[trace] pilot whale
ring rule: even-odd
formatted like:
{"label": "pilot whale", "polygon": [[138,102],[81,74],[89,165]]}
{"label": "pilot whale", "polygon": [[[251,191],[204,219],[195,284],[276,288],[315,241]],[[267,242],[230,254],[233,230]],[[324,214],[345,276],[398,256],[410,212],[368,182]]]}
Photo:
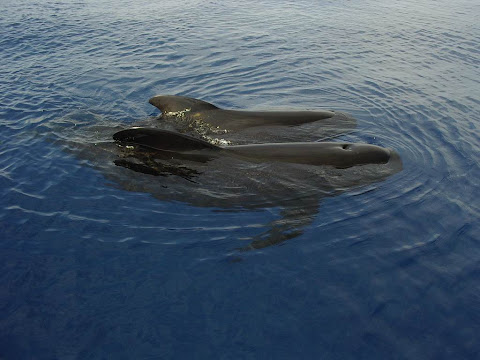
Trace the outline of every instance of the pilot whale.
{"label": "pilot whale", "polygon": [[394,154],[393,150],[380,147],[375,145],[354,143],[336,142],[308,142],[274,143],[223,146],[217,146],[205,141],[180,133],[152,128],[133,128],[116,132],[112,138],[119,144],[129,146],[139,146],[158,151],[180,153],[183,157],[200,158],[208,159],[213,157],[224,156],[236,156],[252,161],[271,161],[301,164],[333,166],[337,168],[346,168],[354,166],[369,164],[386,164]]}
{"label": "pilot whale", "polygon": [[[298,237],[319,216],[323,199],[366,186],[373,186],[402,170],[402,162],[396,151],[380,148],[330,140],[321,143],[313,141],[320,138],[310,127],[319,125],[323,129],[326,120],[298,126],[294,128],[284,126],[254,127],[244,142],[235,141],[233,145],[220,147],[196,138],[168,131],[176,128],[177,119],[167,120],[158,123],[158,118],[149,118],[136,123],[137,128],[129,128],[113,119],[75,113],[69,116],[51,119],[47,134],[49,139],[67,153],[101,173],[108,184],[129,191],[146,193],[163,202],[178,202],[198,208],[207,208],[214,212],[262,211],[266,209],[274,215],[272,220],[257,227],[243,229],[241,221],[233,223],[240,229],[230,232],[235,248],[258,249],[277,244]],[[268,128],[273,130],[266,136],[259,138],[257,133]],[[315,166],[308,163],[330,163],[334,159],[333,166]],[[234,133],[236,137],[244,141],[245,130]],[[347,159],[361,148],[360,157]],[[345,134],[343,122],[337,134]],[[187,128],[187,134],[196,133]],[[313,142],[305,144],[300,142],[307,140]],[[83,126],[72,126],[81,122]],[[332,121],[332,130],[336,130]]]}
{"label": "pilot whale", "polygon": [[[179,114],[162,115],[161,122],[156,116],[140,120],[128,128],[114,119],[102,118],[76,112],[66,117],[52,119],[47,128],[49,139],[65,151],[101,173],[108,184],[129,191],[146,193],[161,201],[183,203],[193,207],[208,208],[215,212],[232,212],[272,210],[276,218],[260,227],[240,230],[239,245],[241,249],[258,249],[277,244],[301,235],[320,213],[322,200],[362,187],[375,185],[402,170],[402,160],[395,151],[371,145],[340,142],[333,142],[333,138],[347,133],[355,128],[356,121],[347,115],[342,118],[340,111],[330,118],[298,125],[294,127],[278,125],[256,126],[235,131],[205,133],[214,137],[219,134],[233,146],[214,146],[225,142],[213,142],[194,126],[204,125],[196,121],[185,121],[181,106],[170,111],[179,110]],[[191,114],[199,100],[192,99],[185,114]],[[211,110],[215,118],[224,111]],[[210,110],[202,110],[199,114],[207,114]],[[81,122],[83,126],[72,126]]]}
{"label": "pilot whale", "polygon": [[169,95],[158,95],[151,98],[149,102],[160,110],[165,117],[180,117],[195,121],[199,121],[213,128],[229,131],[237,131],[253,127],[266,126],[294,126],[332,118],[336,115],[335,111],[326,110],[308,111],[254,111],[232,110],[222,109],[210,103],[201,100],[188,97]]}

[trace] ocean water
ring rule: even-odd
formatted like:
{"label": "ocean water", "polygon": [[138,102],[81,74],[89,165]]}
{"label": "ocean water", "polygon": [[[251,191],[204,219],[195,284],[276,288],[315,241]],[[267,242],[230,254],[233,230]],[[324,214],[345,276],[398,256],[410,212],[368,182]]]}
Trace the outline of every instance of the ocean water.
{"label": "ocean water", "polygon": [[[480,355],[480,168],[480,4],[475,0],[437,1],[224,1],[32,1],[0,2],[0,257],[0,359],[477,359]],[[361,142],[396,149],[403,168],[315,169],[292,165],[222,161],[204,164],[200,172],[179,165],[158,177],[113,165],[119,154],[110,137],[115,131],[142,123],[169,129],[182,126],[181,121],[166,122],[147,100],[157,93],[195,97],[229,109],[297,110],[336,109],[352,120],[326,127],[275,129],[265,137]],[[253,131],[236,142],[261,142],[262,133]]]}

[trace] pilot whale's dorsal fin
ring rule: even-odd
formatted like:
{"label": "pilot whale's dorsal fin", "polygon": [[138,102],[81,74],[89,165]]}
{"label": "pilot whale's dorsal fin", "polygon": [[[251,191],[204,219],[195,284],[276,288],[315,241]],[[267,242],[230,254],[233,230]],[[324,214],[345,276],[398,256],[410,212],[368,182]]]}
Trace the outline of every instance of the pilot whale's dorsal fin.
{"label": "pilot whale's dorsal fin", "polygon": [[176,114],[180,112],[187,111],[192,111],[194,112],[206,110],[211,110],[218,109],[218,107],[214,105],[204,101],[188,97],[171,95],[159,95],[152,97],[149,101],[149,103],[158,108],[165,116],[172,113]]}
{"label": "pilot whale's dorsal fin", "polygon": [[221,148],[203,140],[175,132],[152,128],[132,128],[117,132],[113,135],[113,139],[118,143],[124,145],[137,145],[160,151],[178,151],[178,152],[208,149],[213,150],[221,150]]}

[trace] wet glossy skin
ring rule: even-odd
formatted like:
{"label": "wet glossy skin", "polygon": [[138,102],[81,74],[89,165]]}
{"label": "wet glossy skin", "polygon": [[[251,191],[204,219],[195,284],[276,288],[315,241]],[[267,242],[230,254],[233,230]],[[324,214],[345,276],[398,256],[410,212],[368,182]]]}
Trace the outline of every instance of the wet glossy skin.
{"label": "wet glossy skin", "polygon": [[326,110],[316,111],[247,111],[227,110],[221,109],[214,105],[197,99],[179,96],[167,95],[158,95],[150,99],[149,102],[160,110],[164,116],[177,116],[181,115],[190,119],[202,121],[216,127],[227,130],[241,130],[247,128],[259,126],[270,126],[275,125],[292,126],[321,120],[330,118],[334,116],[335,112]]}
{"label": "wet glossy skin", "polygon": [[315,165],[329,165],[341,168],[367,164],[384,164],[388,162],[392,154],[392,150],[387,149],[373,145],[336,142],[286,143],[259,144],[218,147],[207,142],[186,135],[164,130],[145,128],[134,128],[115,133],[113,137],[117,142],[126,145],[138,145],[160,151],[169,151],[195,156],[202,154],[208,156],[240,156],[253,161],[275,161]]}

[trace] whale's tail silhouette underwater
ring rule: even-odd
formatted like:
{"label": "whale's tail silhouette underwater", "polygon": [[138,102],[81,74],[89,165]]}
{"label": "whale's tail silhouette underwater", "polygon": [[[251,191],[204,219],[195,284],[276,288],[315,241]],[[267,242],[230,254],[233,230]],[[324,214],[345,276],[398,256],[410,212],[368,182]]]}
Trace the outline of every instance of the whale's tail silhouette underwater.
{"label": "whale's tail silhouette underwater", "polygon": [[[190,206],[210,208],[214,211],[255,211],[267,209],[280,217],[264,226],[265,232],[241,238],[249,240],[248,244],[240,245],[241,249],[257,249],[280,243],[301,235],[318,215],[320,200],[381,181],[402,170],[402,161],[396,151],[374,145],[331,141],[335,137],[351,132],[355,125],[354,119],[337,111],[286,111],[282,112],[222,110],[214,105],[195,99],[177,96],[157,96],[149,101],[161,109],[163,115],[138,122],[127,129],[116,121],[94,117],[63,119],[50,127],[59,144],[67,151],[99,170],[109,182],[129,191],[149,193],[159,200],[181,202]],[[229,146],[218,146],[220,137],[229,140]],[[73,125],[84,122],[82,126],[64,127],[70,120]],[[196,131],[200,128],[214,129],[210,132]],[[330,139],[324,143],[318,139]]]}

